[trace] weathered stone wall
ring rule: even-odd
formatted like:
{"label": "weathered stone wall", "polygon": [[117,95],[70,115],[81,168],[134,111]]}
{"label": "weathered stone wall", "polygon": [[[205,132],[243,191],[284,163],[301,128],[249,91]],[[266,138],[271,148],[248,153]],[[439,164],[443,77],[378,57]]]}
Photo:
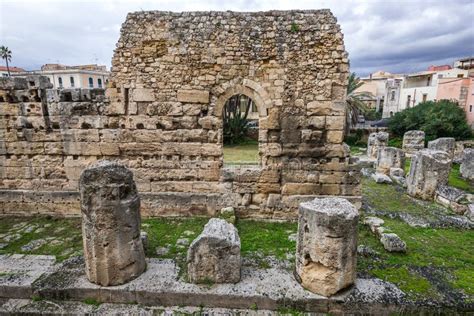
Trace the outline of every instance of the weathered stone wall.
{"label": "weathered stone wall", "polygon": [[[344,196],[354,201],[360,200],[359,172],[350,159],[348,147],[343,144],[344,102],[348,73],[348,62],[342,35],[334,17],[328,10],[313,11],[277,11],[253,13],[213,12],[140,12],[129,14],[123,26],[112,63],[112,78],[105,97],[97,91],[56,91],[27,85],[12,87],[5,83],[1,88],[6,102],[0,104],[2,143],[0,147],[0,199],[3,212],[42,212],[79,214],[77,183],[80,173],[87,165],[101,158],[118,159],[133,172],[142,200],[142,214],[151,216],[182,215],[212,215],[223,206],[234,206],[241,217],[296,218],[298,204],[318,196]],[[259,114],[259,151],[262,167],[250,169],[224,169],[222,150],[222,109],[227,99],[237,93],[247,94],[256,103]],[[39,94],[35,100],[7,99],[5,95]]]}

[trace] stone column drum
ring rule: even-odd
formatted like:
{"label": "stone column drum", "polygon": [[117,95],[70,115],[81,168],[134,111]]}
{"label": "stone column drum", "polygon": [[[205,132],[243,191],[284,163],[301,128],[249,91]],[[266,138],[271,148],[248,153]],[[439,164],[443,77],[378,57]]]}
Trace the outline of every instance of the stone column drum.
{"label": "stone column drum", "polygon": [[389,134],[386,132],[374,132],[376,133],[371,133],[368,138],[367,147],[367,154],[369,158],[376,159],[377,157],[378,151],[379,149],[388,145]]}
{"label": "stone column drum", "polygon": [[439,138],[428,142],[428,149],[443,151],[447,152],[450,158],[453,159],[454,157],[455,146],[456,146],[455,138],[449,137],[442,137],[444,138]]}
{"label": "stone column drum", "polygon": [[298,234],[297,242],[295,278],[307,289],[319,295],[328,296],[332,295],[354,283],[356,276],[357,235],[357,228],[359,216],[355,207],[344,198],[318,198],[308,202],[301,203],[299,207]]}
{"label": "stone column drum", "polygon": [[84,170],[80,177],[79,186],[81,202],[83,242],[87,277],[92,282],[104,286],[118,285],[128,282],[143,273],[146,267],[144,251],[140,236],[140,202],[132,172],[122,165],[108,161],[101,161]]}
{"label": "stone column drum", "polygon": [[423,149],[417,153],[412,158],[409,174],[407,178],[407,192],[410,196],[426,200],[430,200],[434,199],[435,193],[438,186],[447,184],[449,175],[451,168],[451,160],[447,152],[427,149]]}

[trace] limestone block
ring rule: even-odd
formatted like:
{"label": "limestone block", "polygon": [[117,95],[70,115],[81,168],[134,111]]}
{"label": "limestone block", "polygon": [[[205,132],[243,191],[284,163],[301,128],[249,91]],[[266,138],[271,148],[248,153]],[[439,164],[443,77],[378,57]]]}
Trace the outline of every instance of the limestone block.
{"label": "limestone block", "polygon": [[140,202],[132,172],[122,165],[107,161],[101,161],[82,171],[79,183],[81,202],[83,241],[87,277],[92,282],[104,286],[123,284],[139,276],[146,268],[144,251],[140,235]]}
{"label": "limestone block", "polygon": [[301,203],[299,207],[298,230],[296,257],[296,268],[295,275],[298,281],[307,289],[317,294],[328,296],[332,295],[354,283],[356,276],[357,228],[359,215],[355,207],[345,199],[339,198],[317,198],[312,201]]}
{"label": "limestone block", "polygon": [[135,88],[132,93],[132,97],[133,101],[138,102],[151,102],[155,101],[155,98],[153,89],[139,88]]}
{"label": "limestone block", "polygon": [[380,241],[386,250],[390,252],[406,252],[406,243],[402,240],[401,240],[399,236],[393,233],[382,233],[381,236]]}
{"label": "limestone block", "polygon": [[389,184],[393,182],[392,181],[390,177],[385,174],[381,173],[375,173],[370,177],[377,183],[385,183]]}
{"label": "limestone block", "polygon": [[425,134],[423,131],[417,130],[413,130],[405,133],[403,137],[403,143],[402,147],[405,152],[409,154],[413,154],[420,150],[424,148]]}
{"label": "limestone block", "polygon": [[368,138],[367,149],[367,156],[370,158],[377,158],[377,156],[379,148],[387,146],[388,142],[389,134],[386,132],[377,132],[375,133],[371,133]]}
{"label": "limestone block", "polygon": [[455,147],[456,145],[455,138],[449,137],[445,137],[443,138],[439,138],[435,140],[428,142],[428,144],[427,148],[430,149],[436,150],[443,151],[447,152],[450,158],[453,159],[454,155]]}
{"label": "limestone block", "polygon": [[177,99],[179,102],[194,103],[209,103],[209,91],[201,90],[178,90],[177,95]]}
{"label": "limestone block", "polygon": [[467,148],[469,149],[464,149],[463,153],[463,157],[460,168],[461,175],[462,177],[470,180],[474,180],[474,148]]}
{"label": "limestone block", "polygon": [[241,260],[240,251],[240,239],[236,227],[222,219],[212,218],[205,226],[203,231],[190,245],[187,255],[187,263],[188,275],[190,282],[197,283],[207,282],[220,283],[235,283],[240,281]]}
{"label": "limestone block", "polygon": [[409,173],[407,180],[407,192],[410,196],[420,198],[426,200],[433,200],[436,190],[439,185],[443,185],[447,183],[449,174],[451,167],[451,160],[446,152],[427,149],[422,149],[413,156]]}
{"label": "limestone block", "polygon": [[376,171],[388,175],[391,168],[399,168],[403,169],[405,162],[405,153],[401,149],[393,147],[381,147],[378,151],[377,158]]}

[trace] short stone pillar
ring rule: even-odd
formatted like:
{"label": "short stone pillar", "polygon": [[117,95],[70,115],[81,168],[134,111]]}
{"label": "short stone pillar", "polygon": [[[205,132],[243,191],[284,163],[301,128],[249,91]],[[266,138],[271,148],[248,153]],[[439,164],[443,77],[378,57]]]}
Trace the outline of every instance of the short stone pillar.
{"label": "short stone pillar", "polygon": [[332,295],[354,283],[356,276],[357,230],[359,215],[355,207],[344,198],[317,198],[312,201],[301,203],[299,207],[299,211],[295,277],[306,289],[319,295],[328,296]]}
{"label": "short stone pillar", "polygon": [[437,187],[440,185],[445,185],[448,181],[449,174],[451,169],[451,160],[446,152],[427,149],[423,149],[416,154],[412,158],[409,174],[407,178],[407,191],[410,196],[426,200],[430,200],[434,199]]}
{"label": "short stone pillar", "polygon": [[402,148],[405,152],[411,156],[413,154],[424,148],[425,135],[424,131],[417,130],[413,130],[405,133],[403,137],[403,143]]}
{"label": "short stone pillar", "polygon": [[447,152],[450,158],[453,159],[455,150],[456,144],[455,138],[449,137],[445,137],[443,138],[439,138],[432,141],[429,141],[428,144],[427,148],[429,149],[443,151]]}
{"label": "short stone pillar", "polygon": [[383,147],[379,149],[377,157],[376,172],[381,173],[388,175],[390,174],[390,168],[399,168],[403,169],[405,162],[405,155],[404,151],[398,148],[392,147]]}
{"label": "short stone pillar", "polygon": [[188,250],[187,257],[187,268],[189,281],[193,283],[205,283],[209,282],[216,283],[235,283],[240,281],[241,271],[241,257],[240,252],[241,246],[238,232],[234,225],[223,219],[211,218],[205,226],[203,231],[191,244]]}
{"label": "short stone pillar", "polygon": [[379,149],[388,145],[389,134],[386,132],[374,132],[376,133],[371,133],[368,138],[367,149],[367,155],[369,158],[376,159],[377,157],[378,151]]}
{"label": "short stone pillar", "polygon": [[474,180],[474,148],[467,148],[469,149],[464,149],[460,169],[461,176],[469,180]]}
{"label": "short stone pillar", "polygon": [[83,243],[87,277],[92,282],[104,286],[118,285],[128,282],[143,273],[146,267],[144,251],[140,234],[140,202],[132,172],[122,165],[108,161],[101,161],[84,170],[80,177],[79,186],[81,202]]}

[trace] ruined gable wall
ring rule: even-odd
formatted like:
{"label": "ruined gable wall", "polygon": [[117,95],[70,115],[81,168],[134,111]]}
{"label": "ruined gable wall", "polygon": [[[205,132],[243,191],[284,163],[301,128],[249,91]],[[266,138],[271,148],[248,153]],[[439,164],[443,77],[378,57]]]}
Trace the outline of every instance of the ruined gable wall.
{"label": "ruined gable wall", "polygon": [[[344,121],[344,101],[348,69],[348,61],[339,27],[329,10],[313,11],[283,11],[248,13],[218,12],[140,12],[129,14],[122,27],[120,39],[114,54],[111,84],[106,93],[107,101],[91,102],[91,113],[67,112],[72,106],[66,103],[48,102],[54,124],[54,109],[59,107],[64,115],[57,120],[59,138],[49,142],[49,134],[41,137],[43,152],[21,152],[30,160],[51,160],[59,180],[53,177],[57,184],[40,188],[46,190],[76,192],[79,171],[94,160],[104,158],[119,159],[132,169],[143,200],[143,207],[147,215],[166,215],[213,214],[222,206],[236,206],[242,216],[274,218],[295,218],[298,202],[319,195],[341,195],[356,199],[360,194],[356,168],[351,164],[347,147],[342,144]],[[222,157],[222,127],[221,112],[226,99],[237,93],[245,93],[256,102],[259,113],[259,146],[262,168],[237,170],[224,168]],[[2,181],[1,188],[32,189],[27,183]],[[6,153],[10,161],[15,155],[11,148],[22,141],[7,141]],[[31,147],[34,142],[27,141],[17,146]],[[67,142],[62,134],[75,133]],[[4,162],[3,170],[11,171],[9,163]],[[46,176],[33,174],[30,178],[34,180]]]}

